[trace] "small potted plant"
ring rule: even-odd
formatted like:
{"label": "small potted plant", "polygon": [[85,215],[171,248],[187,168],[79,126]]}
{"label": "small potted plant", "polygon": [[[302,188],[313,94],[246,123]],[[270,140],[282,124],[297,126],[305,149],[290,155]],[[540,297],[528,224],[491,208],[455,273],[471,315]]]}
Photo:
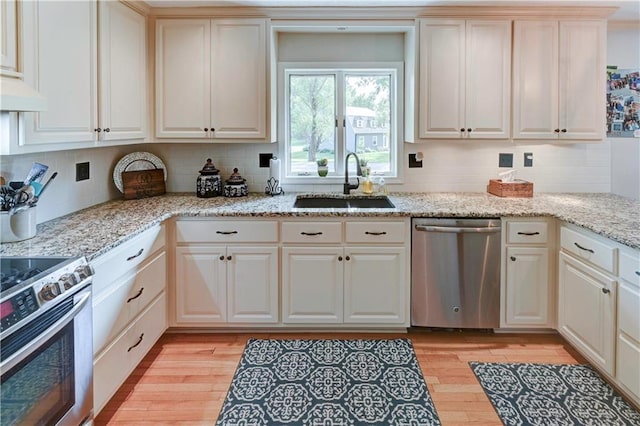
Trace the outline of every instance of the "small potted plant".
{"label": "small potted plant", "polygon": [[322,158],[317,160],[317,171],[319,176],[323,177],[327,176],[328,172],[328,162],[327,158]]}
{"label": "small potted plant", "polygon": [[370,168],[366,165],[368,165],[368,160],[366,159],[360,159],[360,163],[362,175],[363,177],[367,177],[370,173]]}

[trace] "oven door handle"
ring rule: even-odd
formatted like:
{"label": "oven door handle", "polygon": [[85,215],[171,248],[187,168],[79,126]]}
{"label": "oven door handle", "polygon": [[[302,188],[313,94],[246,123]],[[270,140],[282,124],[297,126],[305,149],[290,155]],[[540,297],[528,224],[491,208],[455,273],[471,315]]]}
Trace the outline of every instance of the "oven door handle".
{"label": "oven door handle", "polygon": [[0,370],[1,374],[5,374],[31,354],[36,349],[72,321],[85,307],[90,300],[92,292],[88,291],[74,304],[74,307],[50,327],[30,342],[4,361],[0,366]]}

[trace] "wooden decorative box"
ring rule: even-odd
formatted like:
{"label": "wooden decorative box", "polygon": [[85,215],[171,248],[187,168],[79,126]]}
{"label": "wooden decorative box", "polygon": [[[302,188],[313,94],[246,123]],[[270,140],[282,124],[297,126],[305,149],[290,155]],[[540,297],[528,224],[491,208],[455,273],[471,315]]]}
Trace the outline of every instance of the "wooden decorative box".
{"label": "wooden decorative box", "polygon": [[527,198],[533,196],[533,184],[534,183],[522,180],[515,180],[509,183],[504,183],[499,179],[490,179],[489,184],[487,187],[487,192],[500,197],[518,197]]}

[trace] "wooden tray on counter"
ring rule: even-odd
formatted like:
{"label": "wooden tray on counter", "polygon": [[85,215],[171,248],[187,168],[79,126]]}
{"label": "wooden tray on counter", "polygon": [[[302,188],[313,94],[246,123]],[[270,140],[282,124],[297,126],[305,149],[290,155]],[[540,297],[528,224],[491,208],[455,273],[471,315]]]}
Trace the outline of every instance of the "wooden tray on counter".
{"label": "wooden tray on counter", "polygon": [[486,191],[499,197],[514,197],[529,198],[533,196],[533,184],[534,183],[522,180],[515,180],[514,182],[504,183],[499,179],[490,179],[489,184]]}

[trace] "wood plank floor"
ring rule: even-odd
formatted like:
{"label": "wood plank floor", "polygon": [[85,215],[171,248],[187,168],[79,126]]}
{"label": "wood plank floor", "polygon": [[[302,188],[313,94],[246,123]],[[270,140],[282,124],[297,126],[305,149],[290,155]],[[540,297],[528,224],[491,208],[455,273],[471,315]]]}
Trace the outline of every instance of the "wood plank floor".
{"label": "wood plank floor", "polygon": [[584,359],[557,334],[497,334],[473,332],[437,332],[411,332],[407,334],[283,333],[273,334],[164,334],[95,420],[95,425],[212,425],[217,418],[246,342],[250,337],[265,338],[384,338],[407,337],[412,340],[419,362],[440,419],[445,426],[464,425],[502,425],[468,365],[468,361],[500,362],[585,363]]}

